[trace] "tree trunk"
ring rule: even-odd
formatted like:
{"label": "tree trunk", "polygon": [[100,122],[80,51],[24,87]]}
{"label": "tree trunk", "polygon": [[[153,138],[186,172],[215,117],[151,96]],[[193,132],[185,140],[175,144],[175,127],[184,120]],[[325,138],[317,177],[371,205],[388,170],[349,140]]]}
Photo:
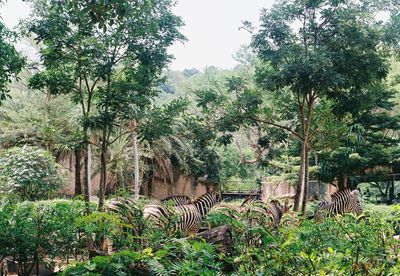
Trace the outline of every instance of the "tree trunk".
{"label": "tree trunk", "polygon": [[134,184],[135,198],[138,199],[139,195],[139,162],[138,149],[137,136],[137,132],[133,133],[133,142],[134,160]]}
{"label": "tree trunk", "polygon": [[78,196],[82,194],[81,179],[81,150],[79,149],[75,149],[75,188],[75,196]]}
{"label": "tree trunk", "polygon": [[308,156],[310,136],[310,129],[312,121],[313,107],[315,99],[314,94],[311,90],[308,94],[303,97],[302,104],[299,100],[299,109],[301,118],[302,132],[303,137],[301,143],[301,157],[299,181],[297,186],[296,191],[294,206],[294,211],[298,211],[300,207],[300,202],[302,202],[304,206],[302,206],[303,215],[305,214],[305,210],[307,201],[308,183]]}
{"label": "tree trunk", "polygon": [[91,186],[92,168],[92,146],[89,142],[88,147],[88,154],[87,152],[88,160],[88,166],[87,170],[88,176],[88,184],[87,182],[88,190],[88,197],[90,201],[91,192],[92,192]]}
{"label": "tree trunk", "polygon": [[394,200],[394,194],[395,190],[394,183],[394,178],[391,182],[390,180],[390,187],[389,191],[388,204],[392,204]]}
{"label": "tree trunk", "polygon": [[301,156],[300,165],[299,180],[296,187],[296,191],[294,199],[294,211],[299,211],[300,206],[300,202],[302,199],[302,193],[304,185],[305,173],[305,157],[304,144],[302,141]]}
{"label": "tree trunk", "polygon": [[137,127],[137,123],[135,119],[131,122],[132,137],[134,164],[134,195],[137,200],[139,197],[139,157],[138,148],[137,133],[136,129]]}
{"label": "tree trunk", "polygon": [[99,195],[99,202],[98,207],[99,211],[102,211],[104,204],[105,191],[107,176],[107,159],[106,161],[107,155],[107,140],[106,142],[107,136],[107,126],[103,131],[103,135],[101,143],[100,164],[100,174]]}
{"label": "tree trunk", "polygon": [[84,159],[84,169],[83,184],[84,200],[89,203],[90,199],[90,162],[90,145],[88,135],[88,129],[85,127],[83,131],[84,136],[86,139],[86,153]]}
{"label": "tree trunk", "polygon": [[302,206],[302,212],[303,216],[306,212],[306,210],[308,199],[309,181],[309,152],[307,146],[305,148],[305,157],[304,163],[305,161],[304,167],[305,165],[304,180],[303,187]]}
{"label": "tree trunk", "polygon": [[306,205],[305,202],[307,202],[308,184],[308,149],[307,145],[303,142],[302,141],[301,150],[300,171],[299,177],[299,181],[297,185],[296,190],[294,206],[294,211],[299,211],[301,202],[304,205],[301,209],[304,215]]}
{"label": "tree trunk", "polygon": [[338,189],[339,191],[348,188],[348,176],[344,174],[340,174],[338,178]]}

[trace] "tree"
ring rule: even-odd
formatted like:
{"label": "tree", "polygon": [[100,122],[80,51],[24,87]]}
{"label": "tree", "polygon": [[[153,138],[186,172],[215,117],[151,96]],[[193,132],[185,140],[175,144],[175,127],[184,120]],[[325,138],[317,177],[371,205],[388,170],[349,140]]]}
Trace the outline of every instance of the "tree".
{"label": "tree", "polygon": [[295,101],[295,109],[300,122],[294,126],[282,126],[301,141],[301,160],[299,181],[297,186],[294,207],[297,211],[302,200],[302,211],[305,212],[308,184],[308,157],[310,150],[310,142],[313,138],[314,114],[315,108],[322,102],[328,99],[343,106],[352,99],[356,98],[360,101],[354,102],[355,106],[347,106],[348,110],[362,106],[363,95],[367,88],[384,80],[388,73],[389,67],[387,51],[383,29],[383,23],[377,22],[374,17],[376,7],[365,2],[357,3],[346,1],[302,1],[292,0],[277,3],[270,11],[264,10],[261,19],[261,27],[253,37],[252,46],[264,64],[259,67],[257,74],[258,83],[279,97],[284,89],[290,90]]}
{"label": "tree", "polygon": [[[320,175],[323,180],[330,182],[336,178],[339,189],[343,189],[347,187],[355,188],[357,184],[356,176],[362,176],[366,178],[376,177],[385,173],[396,173],[396,166],[399,155],[398,145],[399,139],[397,134],[400,128],[400,117],[396,114],[390,114],[395,106],[394,99],[395,91],[388,89],[387,85],[380,85],[368,90],[364,95],[362,103],[364,105],[362,109],[353,109],[351,113],[351,118],[347,122],[349,127],[347,132],[339,139],[339,147],[322,150],[320,154],[321,168]],[[336,112],[342,113],[341,108],[344,107],[337,106]],[[349,183],[351,178],[356,179],[355,183]]]}
{"label": "tree", "polygon": [[[57,3],[45,0],[36,0],[34,13],[38,16],[28,23],[30,33],[35,35],[37,41],[44,44],[42,55],[46,70],[32,78],[31,87],[39,89],[46,87],[53,93],[70,93],[73,100],[81,105],[83,118],[82,131],[89,152],[89,129],[100,131],[100,161],[101,165],[100,200],[99,207],[102,208],[107,172],[107,153],[112,133],[117,122],[135,119],[136,114],[151,103],[151,99],[157,95],[154,87],[162,70],[171,58],[166,50],[173,42],[184,38],[177,29],[182,25],[181,19],[171,13],[172,2],[168,0],[162,1],[118,1],[117,5],[103,6],[98,10],[95,6],[88,7],[88,2],[63,2]],[[89,158],[85,156],[85,177],[84,181],[85,199],[89,200],[88,182]],[[92,7],[96,10],[96,15],[92,14]],[[124,11],[119,14],[121,6]],[[116,17],[114,11],[121,16]],[[93,20],[94,17],[101,20]]]}
{"label": "tree", "polygon": [[[17,79],[18,74],[20,73],[23,68],[25,63],[25,59],[18,53],[13,44],[16,38],[16,34],[8,30],[0,20],[0,23],[0,80],[0,106],[5,99],[9,96],[8,91],[9,93],[8,85],[13,79]],[[1,5],[3,1],[0,1],[0,5]]]}
{"label": "tree", "polygon": [[56,158],[57,162],[64,161],[73,154],[75,157],[75,185],[76,183],[75,194],[77,195],[81,194],[81,175],[79,170],[81,169],[81,157],[83,153],[84,142],[79,129],[79,111],[78,107],[69,101],[68,95],[52,95],[48,90],[42,91],[30,91],[23,83],[33,75],[25,71],[20,76],[23,81],[10,85],[10,95],[12,99],[4,101],[0,111],[0,141],[1,147],[6,149],[14,146],[18,146],[26,144],[41,147],[52,153]]}

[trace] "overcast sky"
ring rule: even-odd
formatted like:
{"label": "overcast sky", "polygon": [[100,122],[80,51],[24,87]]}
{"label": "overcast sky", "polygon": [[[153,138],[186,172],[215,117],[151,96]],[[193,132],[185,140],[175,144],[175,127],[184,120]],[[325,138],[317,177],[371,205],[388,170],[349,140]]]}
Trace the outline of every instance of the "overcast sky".
{"label": "overcast sky", "polygon": [[[184,45],[180,43],[173,46],[170,51],[176,58],[169,67],[174,70],[181,70],[194,67],[201,69],[207,66],[211,65],[223,68],[231,68],[235,66],[235,62],[232,57],[241,45],[249,44],[250,40],[250,36],[245,30],[238,30],[244,20],[248,20],[252,22],[257,22],[262,8],[267,8],[272,6],[273,0],[180,0],[174,9],[174,13],[182,17],[186,25],[182,30],[183,34],[189,39]],[[14,27],[18,23],[19,19],[29,17],[29,6],[21,0],[8,0],[4,6],[0,7],[0,13],[7,26]]]}

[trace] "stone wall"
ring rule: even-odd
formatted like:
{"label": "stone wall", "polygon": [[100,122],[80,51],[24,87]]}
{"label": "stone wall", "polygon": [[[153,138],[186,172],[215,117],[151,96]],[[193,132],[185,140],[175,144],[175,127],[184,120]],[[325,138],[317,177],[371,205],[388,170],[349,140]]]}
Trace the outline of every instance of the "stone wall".
{"label": "stone wall", "polygon": [[155,178],[151,186],[151,191],[148,192],[152,198],[156,198],[161,199],[173,195],[186,195],[192,198],[195,198],[207,192],[215,189],[215,186],[207,183],[204,181],[198,181],[193,177],[182,174],[177,177],[174,183],[171,184],[169,181],[164,181],[163,179]]}
{"label": "stone wall", "polygon": [[[211,184],[206,181],[201,179],[197,180],[194,177],[185,175],[181,173],[175,172],[171,175],[166,176],[162,169],[156,168],[156,172],[152,178],[151,183],[145,183],[141,190],[147,197],[157,198],[160,199],[173,195],[186,195],[192,198],[195,198],[207,192],[215,189],[215,185]],[[60,193],[72,196],[75,191],[75,184],[74,173],[75,159],[72,154],[61,162],[63,172],[67,179],[67,184],[60,192]],[[99,189],[100,175],[101,174],[97,173],[92,175],[90,191],[91,195],[96,195]],[[108,182],[115,182],[112,175],[108,175]]]}
{"label": "stone wall", "polygon": [[[291,185],[286,181],[273,181],[267,177],[263,180],[261,198],[264,202],[274,198],[293,198],[295,194],[295,186]],[[314,180],[309,180],[309,188],[308,197],[312,199],[312,198],[317,199],[330,199],[330,195],[336,191],[336,187],[333,185],[325,183],[320,183]]]}

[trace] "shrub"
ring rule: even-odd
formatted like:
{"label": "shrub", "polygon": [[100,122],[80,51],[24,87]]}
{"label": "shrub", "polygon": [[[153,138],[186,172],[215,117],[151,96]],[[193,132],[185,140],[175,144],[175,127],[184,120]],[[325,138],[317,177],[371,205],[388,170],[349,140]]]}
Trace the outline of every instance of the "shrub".
{"label": "shrub", "polygon": [[284,226],[273,229],[260,225],[250,225],[242,226],[236,230],[237,222],[231,225],[234,230],[234,248],[232,254],[225,256],[224,261],[232,265],[232,272],[240,274],[249,274],[272,275],[280,274],[333,275],[378,275],[395,274],[398,269],[398,258],[399,242],[393,238],[397,226],[393,219],[397,216],[395,209],[391,212],[367,212],[366,218],[358,219],[350,214],[327,219],[321,223],[317,223],[313,220],[301,220],[297,217],[290,214],[283,219]]}
{"label": "shrub", "polygon": [[86,275],[133,275],[131,276],[141,275],[217,275],[221,268],[221,264],[213,246],[204,242],[189,240],[180,240],[178,241],[171,241],[163,246],[163,248],[154,251],[150,248],[135,252],[131,251],[122,251],[106,257],[96,257],[85,263],[80,263],[66,269],[62,274],[63,276]]}
{"label": "shrub", "polygon": [[34,200],[47,199],[56,191],[63,185],[63,179],[60,174],[60,166],[55,162],[55,158],[49,152],[36,147],[24,146],[11,148],[0,153],[0,193],[16,193],[20,196],[22,200]]}
{"label": "shrub", "polygon": [[[75,222],[78,218],[83,216],[86,209],[85,203],[81,201],[59,200],[49,201],[24,202],[15,204],[7,203],[0,204],[0,226],[2,230],[0,232],[0,259],[8,256],[12,256],[14,260],[18,262],[18,270],[19,275],[28,275],[34,268],[37,263],[42,262],[50,262],[59,257],[65,260],[73,256],[75,257],[87,255],[86,244],[82,238],[80,230]],[[92,205],[92,210],[96,207]]]}
{"label": "shrub", "polygon": [[86,275],[142,275],[145,269],[144,262],[149,254],[145,252],[138,252],[122,251],[110,256],[100,256],[96,257],[89,261],[85,263],[79,263],[72,267],[67,268],[62,274],[63,276]]}

